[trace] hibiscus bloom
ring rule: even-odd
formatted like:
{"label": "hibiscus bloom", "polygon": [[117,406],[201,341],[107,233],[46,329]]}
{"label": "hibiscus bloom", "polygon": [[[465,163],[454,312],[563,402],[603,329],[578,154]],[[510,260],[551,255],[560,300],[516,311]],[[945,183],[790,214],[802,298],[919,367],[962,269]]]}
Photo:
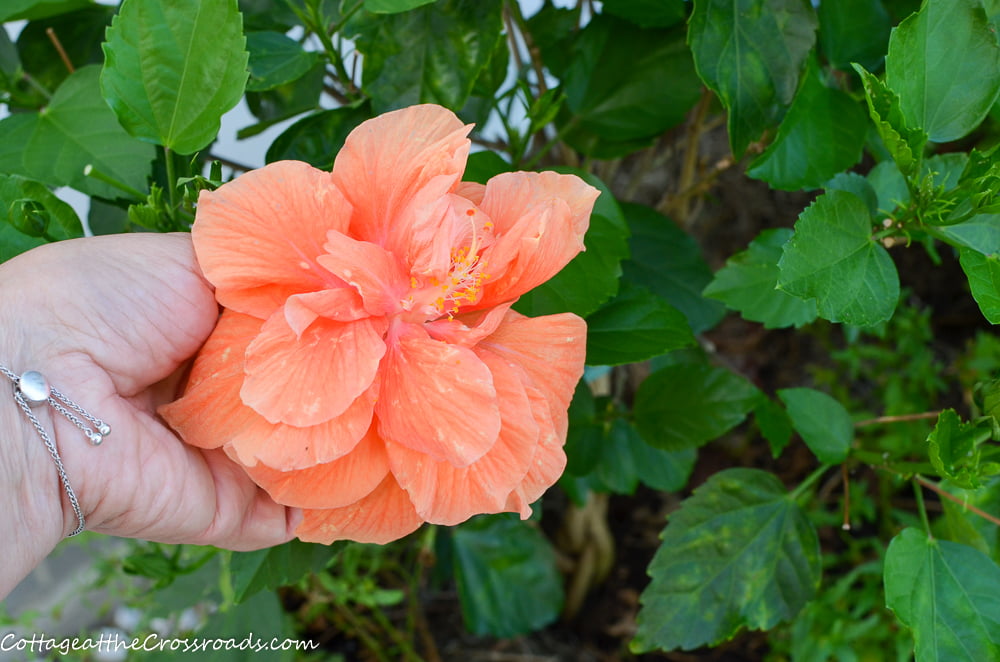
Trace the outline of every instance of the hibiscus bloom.
{"label": "hibiscus bloom", "polygon": [[302,540],[329,543],[337,539],[385,543],[410,533],[423,523],[456,524],[476,514],[512,511],[528,517],[531,505],[563,471],[568,405],[583,369],[586,330],[583,320],[569,313],[530,319],[510,309],[520,295],[550,278],[579,252],[598,191],[575,176],[546,173],[503,173],[483,185],[461,181],[470,145],[467,127],[445,108],[425,104],[389,113],[362,124],[349,136],[330,173],[293,161],[276,162],[201,195],[192,232],[197,258],[223,309],[218,325],[195,360],[183,397],[160,411],[185,442],[201,448],[221,448],[279,503],[305,510],[297,534]]}

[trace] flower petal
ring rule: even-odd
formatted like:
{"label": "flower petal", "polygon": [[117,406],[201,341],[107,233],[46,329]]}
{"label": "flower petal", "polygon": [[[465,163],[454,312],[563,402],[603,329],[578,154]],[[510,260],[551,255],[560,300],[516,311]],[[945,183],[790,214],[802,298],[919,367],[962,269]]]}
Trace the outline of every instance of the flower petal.
{"label": "flower petal", "polygon": [[438,201],[457,184],[463,173],[470,146],[467,136],[472,127],[464,125],[451,111],[436,105],[418,105],[383,114],[363,123],[351,132],[335,161],[332,174],[334,180],[354,207],[350,230],[352,236],[381,245],[409,262],[410,239],[413,231],[435,222],[435,215],[440,213]]}
{"label": "flower petal", "polygon": [[230,311],[224,311],[215,328],[195,359],[182,398],[158,408],[158,412],[186,443],[201,448],[209,449],[223,446],[256,418],[257,414],[244,405],[238,396],[244,377],[244,357],[247,347],[258,333],[263,323],[257,318]]}
{"label": "flower petal", "polygon": [[487,351],[478,355],[490,369],[497,392],[502,424],[497,442],[483,457],[468,466],[459,468],[445,462],[431,462],[421,453],[393,443],[387,443],[391,470],[402,488],[407,491],[419,515],[428,522],[445,525],[458,524],[477,514],[505,511],[509,494],[523,481],[532,463],[539,437],[539,427],[533,418],[531,404],[516,368]]}
{"label": "flower petal", "polygon": [[480,346],[523,368],[531,380],[531,384],[539,389],[548,402],[558,435],[564,442],[567,429],[567,411],[577,384],[583,373],[586,348],[586,323],[579,317],[570,313],[530,318],[510,310],[505,320],[493,334],[481,341]]}
{"label": "flower petal", "polygon": [[[385,478],[389,470],[388,460],[384,442],[374,434],[367,434],[353,451],[335,461],[290,471],[278,471],[261,463],[244,467],[251,478],[277,502],[283,505],[302,508],[322,509],[339,508],[348,506],[371,494]],[[230,457],[238,461],[235,450],[227,446]]]}
{"label": "flower petal", "polygon": [[336,540],[347,539],[359,542],[383,544],[399,539],[417,529],[423,522],[416,512],[406,492],[401,489],[392,476],[388,475],[373,492],[349,506],[328,510],[305,510],[303,520],[295,532],[302,541],[329,544]]}
{"label": "flower petal", "polygon": [[328,231],[346,229],[351,213],[351,206],[333,183],[331,175],[300,162],[282,161],[247,173],[211,192],[201,192],[192,234],[198,260],[206,277],[216,288],[216,297],[223,306],[266,320],[290,295],[338,286],[336,279],[316,263]]}
{"label": "flower petal", "polygon": [[483,304],[490,304],[515,298],[552,277],[584,248],[583,239],[594,203],[600,192],[576,176],[547,172],[535,173],[519,172],[502,174],[488,180],[481,208],[493,221],[496,240],[484,256],[493,277],[484,284]]}
{"label": "flower petal", "polygon": [[531,410],[540,431],[538,443],[528,471],[522,481],[509,495],[504,511],[519,512],[522,519],[527,519],[531,513],[531,505],[550,487],[559,479],[566,467],[567,459],[564,449],[565,435],[560,436],[555,427],[545,396],[536,388],[528,386],[526,391],[531,403]]}
{"label": "flower petal", "polygon": [[491,308],[458,315],[452,318],[442,318],[423,325],[432,338],[443,341],[468,346],[473,346],[481,340],[493,333],[504,320],[514,301],[510,301]]}
{"label": "flower petal", "polygon": [[357,290],[345,284],[344,287],[291,296],[285,303],[284,309],[286,321],[298,337],[319,317],[342,322],[354,321],[368,316]]}
{"label": "flower petal", "polygon": [[386,347],[382,339],[385,324],[384,320],[368,318],[344,323],[319,318],[298,337],[288,324],[283,311],[279,310],[265,322],[258,337],[248,346],[245,370],[246,376],[240,394],[242,401],[272,423],[284,423],[301,427],[319,424],[341,414],[372,384]]}
{"label": "flower petal", "polygon": [[500,431],[500,417],[496,392],[489,369],[470,349],[434,340],[418,325],[400,324],[398,329],[390,332],[389,348],[382,366],[382,390],[375,408],[383,438],[427,455],[435,461],[446,461],[455,466],[467,466],[482,457],[495,443]]}
{"label": "flower petal", "polygon": [[372,315],[384,315],[399,311],[401,301],[409,289],[409,276],[395,256],[380,246],[369,242],[357,240],[337,232],[330,232],[324,245],[325,254],[318,258],[319,264],[356,289],[363,301],[365,309]]}
{"label": "flower petal", "polygon": [[304,469],[314,465],[328,463],[344,456],[353,451],[371,426],[375,399],[378,392],[377,380],[368,390],[352,402],[343,413],[317,425],[298,427],[282,423],[272,424],[255,412],[251,421],[231,439],[232,452],[240,463],[251,468],[259,462],[276,471],[288,471]]}

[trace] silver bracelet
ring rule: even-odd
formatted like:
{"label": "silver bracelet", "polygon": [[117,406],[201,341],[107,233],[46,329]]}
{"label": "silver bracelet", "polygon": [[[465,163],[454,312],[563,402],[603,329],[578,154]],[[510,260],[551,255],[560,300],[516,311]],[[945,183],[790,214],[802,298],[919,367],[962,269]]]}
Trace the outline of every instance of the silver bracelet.
{"label": "silver bracelet", "polygon": [[37,431],[55,463],[59,477],[71,505],[78,520],[78,526],[69,536],[76,536],[85,529],[85,519],[75,493],[70,484],[69,479],[55,443],[42,424],[32,411],[33,407],[48,404],[82,431],[93,446],[99,445],[111,431],[110,426],[100,419],[93,416],[55,388],[50,386],[44,376],[36,371],[27,371],[18,376],[0,363],[0,372],[12,381],[14,386],[14,399]]}

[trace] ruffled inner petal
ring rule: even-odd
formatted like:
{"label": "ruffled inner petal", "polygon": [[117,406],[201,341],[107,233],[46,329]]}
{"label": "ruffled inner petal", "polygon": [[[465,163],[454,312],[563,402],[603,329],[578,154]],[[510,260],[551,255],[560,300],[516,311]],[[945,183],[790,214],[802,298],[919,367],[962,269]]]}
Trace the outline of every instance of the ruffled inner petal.
{"label": "ruffled inner petal", "polygon": [[372,423],[374,404],[378,391],[378,380],[368,390],[353,401],[343,413],[327,421],[312,426],[298,427],[281,423],[273,424],[255,413],[253,419],[239,432],[232,437],[231,446],[240,463],[249,467],[261,463],[276,471],[291,471],[331,462],[352,452],[365,435]]}
{"label": "ruffled inner petal", "polygon": [[360,125],[348,137],[336,158],[332,175],[339,188],[344,191],[354,208],[350,229],[352,236],[380,245],[408,260],[413,232],[435,222],[435,215],[439,213],[439,199],[454,188],[463,173],[470,146],[467,136],[472,127],[464,125],[451,111],[436,105],[417,105],[381,115]]}
{"label": "ruffled inner petal", "polygon": [[[363,437],[354,450],[346,455],[330,462],[290,471],[279,471],[260,463],[245,468],[250,477],[268,493],[278,503],[291,507],[328,509],[348,506],[371,494],[385,478],[389,470],[385,444],[374,433]],[[238,454],[227,446],[231,458],[238,460]]]}
{"label": "ruffled inner petal", "polygon": [[303,521],[296,530],[296,534],[302,541],[329,544],[337,540],[345,539],[368,543],[385,544],[403,537],[416,530],[423,522],[416,512],[406,492],[402,490],[390,473],[374,491],[358,501],[345,507],[327,510],[305,510]]}
{"label": "ruffled inner petal", "polygon": [[355,321],[369,315],[364,308],[361,298],[356,289],[345,284],[344,287],[303,294],[293,295],[284,303],[285,320],[298,337],[319,317],[341,322]]}
{"label": "ruffled inner petal", "polygon": [[481,341],[480,346],[523,368],[529,377],[531,385],[537,387],[549,403],[553,420],[560,438],[564,440],[567,429],[567,411],[577,384],[583,373],[586,350],[586,323],[579,317],[569,313],[532,318],[510,311],[494,333]]}
{"label": "ruffled inner petal", "polygon": [[457,467],[467,466],[480,458],[496,443],[500,430],[500,416],[496,392],[489,369],[470,349],[434,340],[419,325],[399,324],[398,328],[390,331],[389,349],[382,366],[382,390],[375,409],[383,438],[425,454],[436,461],[446,461]]}
{"label": "ruffled inner petal", "polygon": [[410,286],[408,274],[396,257],[380,246],[369,242],[357,240],[337,232],[330,232],[324,245],[325,254],[318,258],[318,262],[324,267],[357,290],[363,300],[365,309],[372,315],[383,315],[397,312]]}
{"label": "ruffled inner petal", "polygon": [[293,294],[324,289],[338,285],[336,278],[316,262],[329,230],[345,230],[351,216],[351,206],[333,183],[331,175],[300,162],[283,161],[244,174],[214,191],[201,193],[192,234],[198,260],[207,278],[216,288],[216,297],[225,307],[263,319],[267,318]]}
{"label": "ruffled inner petal", "polygon": [[532,415],[532,407],[516,368],[488,352],[482,352],[478,355],[490,369],[498,397],[502,426],[497,442],[483,457],[468,466],[459,468],[448,463],[430,461],[424,454],[396,444],[387,443],[391,470],[402,488],[407,491],[419,515],[428,522],[445,525],[458,524],[477,514],[505,511],[510,493],[523,481],[533,461],[540,430]]}
{"label": "ruffled inner petal", "polygon": [[254,420],[258,416],[240,400],[239,393],[244,377],[244,356],[247,348],[264,323],[257,318],[225,310],[213,331],[195,359],[182,398],[158,408],[158,412],[187,444],[208,449],[222,447]]}
{"label": "ruffled inner petal", "polygon": [[493,277],[484,285],[483,303],[487,305],[515,298],[551,278],[584,248],[583,239],[589,224],[590,214],[599,191],[577,177],[549,172],[535,173],[520,172],[501,174],[488,181],[481,208],[494,222],[496,241],[484,255]]}
{"label": "ruffled inner petal", "polygon": [[344,323],[319,318],[299,336],[289,327],[283,311],[277,311],[263,326],[259,335],[247,348],[246,377],[240,395],[244,403],[251,407],[271,423],[284,423],[300,427],[319,424],[342,414],[373,382],[386,347],[382,338],[386,324],[384,320],[369,318]]}

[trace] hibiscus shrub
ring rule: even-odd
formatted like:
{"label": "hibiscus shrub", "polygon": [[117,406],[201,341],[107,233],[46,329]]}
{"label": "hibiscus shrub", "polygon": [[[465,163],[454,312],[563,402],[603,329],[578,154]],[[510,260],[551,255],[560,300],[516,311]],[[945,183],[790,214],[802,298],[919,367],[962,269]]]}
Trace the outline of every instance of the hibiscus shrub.
{"label": "hibiscus shrub", "polygon": [[1000,660],[1000,344],[986,331],[1000,320],[1000,54],[997,0],[124,0],[117,6],[85,0],[15,0],[0,6],[0,99],[10,113],[0,124],[0,261],[47,242],[94,233],[192,231],[197,257],[224,310],[178,400],[160,411],[186,444],[222,449],[276,500],[304,510],[298,541],[266,551],[234,553],[137,543],[117,568],[155,580],[156,592],[129,597],[155,614],[178,601],[218,605],[201,634],[234,638],[279,631],[292,611],[298,636],[318,638],[335,651],[363,646],[369,659],[441,659],[434,640],[450,633],[426,613],[453,588],[468,632],[496,637],[527,635],[568,620],[560,635],[644,657],[682,649],[716,660]]}

